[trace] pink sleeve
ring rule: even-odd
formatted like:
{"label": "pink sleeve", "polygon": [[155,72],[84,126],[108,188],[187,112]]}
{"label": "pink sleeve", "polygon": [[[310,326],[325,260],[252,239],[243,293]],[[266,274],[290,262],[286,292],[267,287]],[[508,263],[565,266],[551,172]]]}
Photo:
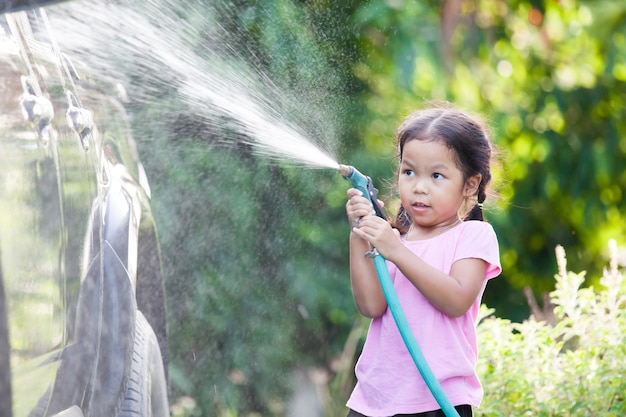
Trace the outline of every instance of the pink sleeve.
{"label": "pink sleeve", "polygon": [[492,226],[488,223],[480,221],[469,221],[466,224],[459,241],[454,261],[467,258],[475,258],[482,259],[488,263],[485,279],[490,279],[499,275],[501,270],[498,241]]}

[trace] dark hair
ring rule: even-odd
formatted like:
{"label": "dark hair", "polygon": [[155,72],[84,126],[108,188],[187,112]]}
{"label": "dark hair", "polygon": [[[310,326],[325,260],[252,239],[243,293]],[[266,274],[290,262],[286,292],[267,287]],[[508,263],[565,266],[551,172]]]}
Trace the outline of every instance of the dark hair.
{"label": "dark hair", "polygon": [[[407,116],[397,129],[396,134],[398,157],[401,163],[405,144],[410,140],[440,141],[454,152],[456,164],[463,174],[465,180],[477,174],[481,174],[481,180],[476,195],[476,200],[464,216],[463,220],[484,220],[482,206],[487,196],[487,186],[491,179],[491,172],[492,146],[489,128],[482,120],[456,108],[448,106],[430,108],[416,111]],[[401,233],[407,233],[410,226],[410,220],[402,205],[395,219],[392,223]],[[396,183],[400,174],[396,173]]]}

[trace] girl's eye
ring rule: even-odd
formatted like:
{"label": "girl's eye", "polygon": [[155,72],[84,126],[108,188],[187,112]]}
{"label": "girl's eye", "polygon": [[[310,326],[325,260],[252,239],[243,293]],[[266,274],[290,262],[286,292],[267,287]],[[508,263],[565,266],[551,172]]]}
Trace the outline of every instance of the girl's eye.
{"label": "girl's eye", "polygon": [[433,173],[432,176],[433,179],[442,179],[445,177],[442,174],[438,173]]}
{"label": "girl's eye", "polygon": [[414,175],[414,171],[409,169],[405,169],[403,172],[403,175],[409,176],[413,176]]}

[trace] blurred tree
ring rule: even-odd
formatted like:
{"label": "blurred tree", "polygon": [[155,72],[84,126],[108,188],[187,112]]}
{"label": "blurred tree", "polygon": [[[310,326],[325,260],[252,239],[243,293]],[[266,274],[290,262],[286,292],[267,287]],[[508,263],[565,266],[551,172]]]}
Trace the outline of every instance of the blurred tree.
{"label": "blurred tree", "polygon": [[522,319],[527,313],[520,289],[528,285],[538,292],[552,290],[553,249],[558,243],[567,247],[580,268],[598,271],[602,268],[600,255],[609,236],[623,241],[626,233],[619,214],[624,204],[624,142],[623,69],[625,5],[607,1],[471,1],[449,0],[440,4],[381,1],[365,2],[353,16],[355,26],[360,27],[362,52],[353,73],[369,86],[364,99],[369,111],[364,140],[371,152],[383,152],[400,117],[426,100],[447,100],[488,117],[494,130],[494,139],[501,153],[497,186],[501,197],[489,206],[488,219],[494,223],[500,239],[504,274],[486,293],[485,300],[505,316]]}
{"label": "blurred tree", "polygon": [[[134,103],[134,124],[140,132],[139,146],[154,192],[153,207],[160,226],[169,306],[172,396],[193,395],[205,415],[219,415],[221,410],[273,414],[291,390],[291,371],[297,367],[329,366],[340,350],[356,316],[347,282],[347,239],[344,215],[337,207],[343,205],[342,194],[348,186],[336,172],[304,170],[294,167],[280,167],[259,156],[233,131],[215,126],[229,124],[234,121],[196,114],[177,93],[177,81],[166,74],[149,90],[161,93],[153,100]],[[351,117],[349,109],[358,107],[349,94],[343,94],[343,79],[334,72],[325,51],[333,45],[318,43],[299,8],[288,0],[247,3],[220,3],[189,9],[170,4],[173,13],[192,28],[188,46],[202,56],[207,45],[218,49],[217,53],[233,66],[251,66],[281,94],[271,105],[271,111],[283,111],[285,120],[296,124],[312,138],[331,147],[340,139],[342,120]],[[139,84],[146,82],[140,69],[134,81]],[[335,204],[327,204],[327,195],[335,196]],[[251,95],[261,95],[265,91],[251,91]]]}

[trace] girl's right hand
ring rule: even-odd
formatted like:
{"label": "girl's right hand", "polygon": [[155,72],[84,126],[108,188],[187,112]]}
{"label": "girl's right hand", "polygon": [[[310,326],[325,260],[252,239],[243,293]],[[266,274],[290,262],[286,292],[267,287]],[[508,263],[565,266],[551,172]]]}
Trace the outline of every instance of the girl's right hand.
{"label": "girl's right hand", "polygon": [[[348,201],[346,204],[346,210],[348,219],[351,227],[358,227],[361,218],[368,215],[375,214],[374,210],[371,203],[367,198],[363,197],[363,194],[359,189],[352,188],[347,191]],[[383,208],[383,203],[379,201],[378,202]]]}

